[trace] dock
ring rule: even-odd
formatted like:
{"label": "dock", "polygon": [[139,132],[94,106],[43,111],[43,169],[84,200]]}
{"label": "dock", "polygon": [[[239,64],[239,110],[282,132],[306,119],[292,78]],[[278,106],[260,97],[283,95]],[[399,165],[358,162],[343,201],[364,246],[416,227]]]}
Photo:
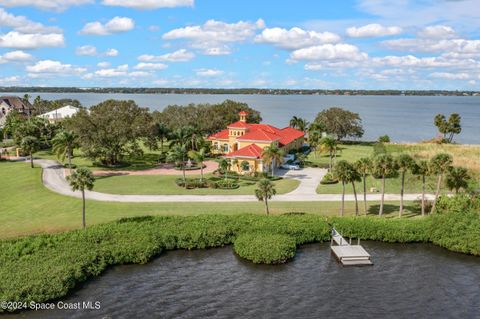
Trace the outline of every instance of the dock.
{"label": "dock", "polygon": [[331,248],[332,252],[341,264],[345,266],[356,266],[373,265],[370,254],[360,245],[360,240],[357,241],[357,245],[351,245],[351,238],[349,243],[344,237],[339,233],[333,228],[332,233],[331,244]]}

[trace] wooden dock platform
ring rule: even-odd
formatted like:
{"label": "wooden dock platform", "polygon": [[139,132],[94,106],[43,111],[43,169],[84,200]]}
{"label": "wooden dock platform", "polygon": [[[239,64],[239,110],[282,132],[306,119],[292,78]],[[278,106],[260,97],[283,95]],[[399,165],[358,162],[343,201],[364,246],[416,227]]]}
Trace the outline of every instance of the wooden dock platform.
{"label": "wooden dock platform", "polygon": [[370,254],[359,244],[359,240],[357,245],[351,245],[351,239],[349,243],[346,239],[344,239],[334,228],[332,231],[331,248],[332,252],[339,261],[345,266],[354,266],[373,265]]}

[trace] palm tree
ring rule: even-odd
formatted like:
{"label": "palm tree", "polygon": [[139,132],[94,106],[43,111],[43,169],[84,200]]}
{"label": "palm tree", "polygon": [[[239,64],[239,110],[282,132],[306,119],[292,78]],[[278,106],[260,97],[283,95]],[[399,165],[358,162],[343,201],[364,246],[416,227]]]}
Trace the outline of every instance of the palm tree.
{"label": "palm tree", "polygon": [[275,170],[275,166],[283,163],[283,158],[284,156],[283,151],[274,144],[271,145],[266,147],[265,147],[262,153],[262,157],[267,166],[271,166],[272,170],[272,176],[274,176]]}
{"label": "palm tree", "polygon": [[449,170],[453,160],[451,155],[444,153],[439,153],[432,158],[429,163],[430,167],[430,171],[438,176],[435,197],[432,207],[431,211],[432,215],[435,212],[436,206],[440,191],[443,175]]}
{"label": "palm tree", "polygon": [[87,228],[86,227],[85,208],[85,189],[89,190],[93,189],[95,180],[93,175],[89,169],[85,168],[78,168],[69,176],[67,178],[72,189],[74,191],[80,190],[82,194],[82,219],[83,229]]}
{"label": "palm tree", "polygon": [[206,153],[204,148],[202,148],[198,151],[194,151],[192,150],[188,152],[189,157],[193,159],[198,163],[200,164],[201,172],[201,177],[200,181],[203,182],[203,176],[204,178],[203,169],[203,164],[206,158]]}
{"label": "palm tree", "polygon": [[170,147],[172,147],[176,145],[180,145],[185,147],[187,149],[194,149],[190,146],[192,146],[192,136],[194,135],[194,131],[192,127],[186,126],[188,127],[184,127],[178,128],[170,133]]}
{"label": "palm tree", "polygon": [[344,214],[345,190],[346,183],[351,183],[353,188],[354,195],[355,201],[356,215],[358,215],[358,204],[355,183],[356,182],[361,180],[360,175],[356,170],[353,165],[344,160],[342,160],[337,163],[333,172],[335,177],[342,182],[342,195],[341,216],[345,215]]}
{"label": "palm tree", "polygon": [[266,215],[269,215],[269,211],[268,200],[272,198],[276,193],[276,189],[274,188],[274,184],[268,179],[265,178],[260,180],[257,185],[257,189],[255,189],[255,195],[259,201],[263,201],[265,204],[265,209]]}
{"label": "palm tree", "polygon": [[468,186],[468,182],[471,178],[469,174],[467,169],[463,167],[451,167],[448,171],[445,182],[446,182],[447,187],[451,190],[455,190],[455,193],[458,194],[461,188],[466,189]]}
{"label": "palm tree", "polygon": [[383,213],[384,205],[385,185],[385,181],[386,177],[396,172],[396,167],[394,159],[390,155],[384,154],[385,155],[380,155],[375,158],[373,162],[373,170],[375,175],[381,176],[382,180],[381,201],[379,212],[380,217]]}
{"label": "palm tree", "polygon": [[334,138],[330,136],[326,136],[320,140],[320,144],[322,148],[322,150],[328,151],[330,160],[329,161],[329,171],[332,171],[333,165],[333,155],[336,150],[337,144],[337,140]]}
{"label": "palm tree", "polygon": [[224,172],[225,178],[225,180],[228,180],[228,170],[230,165],[229,161],[225,158],[222,158],[219,163],[219,165],[220,169]]}
{"label": "palm tree", "polygon": [[167,156],[167,160],[181,165],[182,170],[183,174],[183,179],[185,188],[187,188],[186,178],[185,167],[185,163],[188,157],[188,153],[186,148],[185,145],[179,144],[172,146]]}
{"label": "palm tree", "polygon": [[425,203],[426,183],[426,176],[430,173],[428,161],[424,160],[420,160],[419,162],[414,164],[412,168],[412,172],[413,174],[421,176],[422,180],[422,190],[421,209],[421,213],[423,217],[425,214]]}
{"label": "palm tree", "polygon": [[310,124],[310,129],[308,135],[308,140],[310,147],[313,152],[314,156],[315,159],[317,155],[317,149],[322,137],[322,132],[318,130],[314,129],[314,124],[312,124],[311,126]]}
{"label": "palm tree", "polygon": [[63,162],[67,156],[68,160],[68,164],[71,172],[72,168],[72,164],[71,161],[73,153],[74,148],[78,147],[77,136],[72,132],[64,131],[60,131],[52,140],[52,145],[53,145],[52,149],[58,158]]}
{"label": "palm tree", "polygon": [[293,128],[295,128],[301,131],[305,132],[307,131],[309,126],[309,122],[306,119],[293,116],[289,123],[289,126]]}
{"label": "palm tree", "polygon": [[293,116],[290,121],[289,124],[289,126],[293,128],[297,128],[298,123],[300,118],[296,117],[298,116]]}
{"label": "palm tree", "polygon": [[372,169],[372,160],[369,158],[361,158],[355,163],[355,167],[358,172],[362,175],[363,185],[363,192],[364,210],[365,216],[367,213],[367,198],[366,200],[367,194],[366,179],[368,174],[371,173]]}
{"label": "palm tree", "polygon": [[21,145],[20,143],[21,148],[25,153],[29,154],[31,166],[31,168],[34,168],[33,159],[33,153],[34,153],[38,151],[40,147],[40,143],[38,139],[36,137],[32,136],[25,136],[21,141]]}
{"label": "palm tree", "polygon": [[403,198],[404,198],[405,176],[407,171],[412,169],[413,166],[415,162],[411,156],[407,154],[401,154],[396,160],[396,164],[401,173],[401,187],[400,202],[399,217],[401,217],[403,213],[404,206],[404,202]]}

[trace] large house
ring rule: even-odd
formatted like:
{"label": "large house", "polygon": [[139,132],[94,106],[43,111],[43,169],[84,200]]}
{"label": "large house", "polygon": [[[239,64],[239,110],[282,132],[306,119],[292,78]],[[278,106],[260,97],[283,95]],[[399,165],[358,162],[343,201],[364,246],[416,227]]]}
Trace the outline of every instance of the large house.
{"label": "large house", "polygon": [[66,105],[66,106],[60,108],[37,116],[46,119],[51,123],[53,123],[61,121],[72,116],[77,113],[80,109],[76,107],[70,105]]}
{"label": "large house", "polygon": [[9,112],[14,110],[25,116],[30,116],[33,110],[32,105],[27,101],[25,101],[21,98],[17,96],[0,96],[0,127],[3,127],[6,117]]}
{"label": "large house", "polygon": [[[275,145],[282,149],[286,155],[290,150],[302,148],[304,141],[304,132],[298,130],[290,127],[280,129],[268,124],[253,124],[247,123],[247,113],[243,111],[239,113],[240,119],[236,122],[229,125],[223,130],[208,137],[212,144],[212,151],[217,154],[222,154],[227,158],[234,160],[236,164],[231,166],[232,170],[242,174],[252,172],[263,172],[268,170],[264,165],[262,155],[263,149],[268,146]],[[248,163],[248,165],[242,165],[242,161]]]}

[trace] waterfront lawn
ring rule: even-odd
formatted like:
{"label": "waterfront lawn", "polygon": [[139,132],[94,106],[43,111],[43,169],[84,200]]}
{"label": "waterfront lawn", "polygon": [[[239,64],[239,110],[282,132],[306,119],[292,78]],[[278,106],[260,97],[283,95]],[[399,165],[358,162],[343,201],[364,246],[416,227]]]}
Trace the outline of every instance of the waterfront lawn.
{"label": "waterfront lawn", "polygon": [[[51,192],[42,185],[41,176],[41,168],[31,169],[27,163],[19,163],[0,161],[0,194],[3,194],[0,206],[0,239],[10,238],[39,233],[51,233],[81,228],[81,211],[82,203],[80,199],[64,196]],[[187,215],[220,214],[230,215],[246,213],[264,215],[264,204],[260,202],[233,202],[223,203],[183,202],[148,203],[128,203],[87,201],[87,226],[113,221],[123,217],[129,217],[149,215]],[[293,212],[299,212],[317,214],[328,216],[338,216],[341,202],[270,202],[271,214],[275,215]],[[387,202],[386,209],[387,216],[395,217],[398,213],[398,202]],[[419,214],[419,208],[406,202],[407,208],[406,216],[415,216]],[[346,202],[346,216],[354,214],[354,202]],[[376,214],[378,210],[378,202],[372,202],[368,213]]]}
{"label": "waterfront lawn", "polygon": [[[208,188],[186,189],[177,185],[174,181],[183,177],[176,175],[129,175],[125,176],[115,176],[97,177],[95,185],[95,191],[114,194],[149,195],[253,195],[257,184],[255,181],[248,181],[240,179],[238,183],[240,187],[236,189],[216,189]],[[277,194],[284,194],[292,191],[297,188],[300,182],[292,179],[282,179],[274,182]],[[187,178],[200,178],[200,175],[191,175]],[[212,177],[212,174],[205,174],[204,178]]]}

